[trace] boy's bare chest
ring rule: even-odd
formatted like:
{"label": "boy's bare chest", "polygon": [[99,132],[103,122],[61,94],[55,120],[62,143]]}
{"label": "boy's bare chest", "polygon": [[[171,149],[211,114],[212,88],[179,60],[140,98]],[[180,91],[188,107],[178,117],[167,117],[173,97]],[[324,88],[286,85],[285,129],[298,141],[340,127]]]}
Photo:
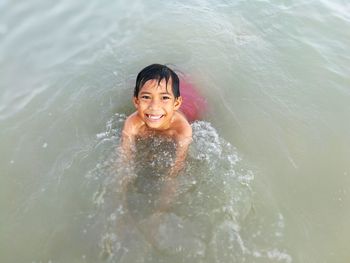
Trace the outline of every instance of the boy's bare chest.
{"label": "boy's bare chest", "polygon": [[158,137],[166,137],[170,139],[174,139],[176,134],[176,132],[174,129],[158,130],[148,128],[146,125],[143,125],[139,130],[137,136],[137,137],[142,138],[147,138],[155,136]]}

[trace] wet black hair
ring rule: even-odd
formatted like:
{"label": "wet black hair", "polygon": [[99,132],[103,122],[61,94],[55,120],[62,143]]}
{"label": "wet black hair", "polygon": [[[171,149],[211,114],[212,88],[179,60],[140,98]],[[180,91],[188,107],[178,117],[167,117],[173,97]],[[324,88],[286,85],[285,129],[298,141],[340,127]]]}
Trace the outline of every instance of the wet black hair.
{"label": "wet black hair", "polygon": [[170,79],[172,82],[172,90],[175,97],[176,98],[180,97],[179,78],[177,75],[173,70],[166,66],[161,64],[151,64],[140,71],[137,76],[136,80],[136,84],[134,90],[134,97],[138,97],[139,92],[143,85],[149,80],[154,79],[158,80],[158,85],[164,78],[166,82],[166,87]]}

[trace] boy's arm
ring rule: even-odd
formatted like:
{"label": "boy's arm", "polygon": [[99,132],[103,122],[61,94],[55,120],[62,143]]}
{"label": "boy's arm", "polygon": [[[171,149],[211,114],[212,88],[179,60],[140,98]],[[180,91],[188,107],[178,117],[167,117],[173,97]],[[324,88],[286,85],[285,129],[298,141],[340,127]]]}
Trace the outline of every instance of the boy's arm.
{"label": "boy's arm", "polygon": [[129,162],[133,159],[133,155],[135,146],[135,136],[132,136],[134,135],[128,133],[127,131],[123,130],[122,133],[121,137],[120,154],[123,161],[124,162]]}
{"label": "boy's arm", "polygon": [[133,119],[133,115],[132,115],[126,119],[122,132],[121,137],[121,141],[119,149],[119,160],[118,165],[127,169],[123,172],[125,173],[119,182],[124,199],[129,183],[133,180],[134,176],[132,170],[135,151],[135,135],[136,137],[135,128],[135,122]]}
{"label": "boy's arm", "polygon": [[133,116],[130,116],[130,117],[126,119],[122,132],[121,137],[120,154],[124,162],[128,162],[132,160],[133,154],[135,150],[135,130],[134,126]]}
{"label": "boy's arm", "polygon": [[183,133],[177,139],[177,143],[176,158],[174,164],[171,169],[167,177],[161,193],[160,205],[159,210],[162,212],[168,210],[172,201],[176,196],[176,191],[178,187],[178,182],[176,177],[184,167],[187,154],[189,146],[192,141],[192,130],[190,126],[188,127],[190,128]]}
{"label": "boy's arm", "polygon": [[175,160],[174,164],[171,169],[169,174],[168,177],[176,177],[183,168],[184,168],[185,160],[186,159],[189,146],[192,141],[192,132],[191,135],[186,137],[184,137],[177,141],[176,157]]}
{"label": "boy's arm", "polygon": [[176,138],[177,147],[176,150],[176,156],[174,164],[168,176],[169,177],[176,177],[183,168],[184,168],[185,160],[187,156],[188,148],[192,141],[192,128],[187,121],[186,122],[179,126]]}

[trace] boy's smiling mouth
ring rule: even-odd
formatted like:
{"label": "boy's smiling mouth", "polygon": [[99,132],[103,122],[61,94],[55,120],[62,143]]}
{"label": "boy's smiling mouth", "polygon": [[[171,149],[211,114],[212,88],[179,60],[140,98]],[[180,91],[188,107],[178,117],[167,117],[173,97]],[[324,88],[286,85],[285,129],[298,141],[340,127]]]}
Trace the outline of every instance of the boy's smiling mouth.
{"label": "boy's smiling mouth", "polygon": [[160,114],[156,115],[157,114],[145,114],[146,117],[152,121],[156,121],[161,119],[164,115]]}

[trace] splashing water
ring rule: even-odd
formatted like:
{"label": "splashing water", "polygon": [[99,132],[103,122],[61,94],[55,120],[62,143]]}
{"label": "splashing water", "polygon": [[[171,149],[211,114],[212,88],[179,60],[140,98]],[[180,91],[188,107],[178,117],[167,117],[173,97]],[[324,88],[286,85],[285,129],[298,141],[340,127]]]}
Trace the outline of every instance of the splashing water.
{"label": "splashing water", "polygon": [[[161,193],[165,182],[164,178],[174,159],[174,143],[164,138],[154,137],[137,143],[137,154],[132,168],[118,162],[118,152],[114,151],[119,141],[121,128],[126,115],[116,114],[106,125],[106,131],[97,134],[96,150],[100,152],[107,149],[114,154],[89,172],[86,177],[89,183],[97,188],[92,198],[95,204],[95,208],[89,221],[89,231],[99,236],[96,241],[99,245],[100,260],[111,262],[244,262],[250,258],[257,260],[273,262],[292,262],[289,254],[274,247],[260,247],[244,235],[247,217],[254,213],[253,195],[251,185],[254,179],[254,173],[246,168],[235,147],[221,138],[215,129],[209,122],[199,121],[192,123],[193,133],[193,142],[190,147],[186,167],[176,179],[176,191],[170,209],[161,212],[157,209],[162,197]],[[275,230],[283,235],[283,216],[279,215]],[[122,183],[126,176],[132,179],[128,188],[123,190]]]}

